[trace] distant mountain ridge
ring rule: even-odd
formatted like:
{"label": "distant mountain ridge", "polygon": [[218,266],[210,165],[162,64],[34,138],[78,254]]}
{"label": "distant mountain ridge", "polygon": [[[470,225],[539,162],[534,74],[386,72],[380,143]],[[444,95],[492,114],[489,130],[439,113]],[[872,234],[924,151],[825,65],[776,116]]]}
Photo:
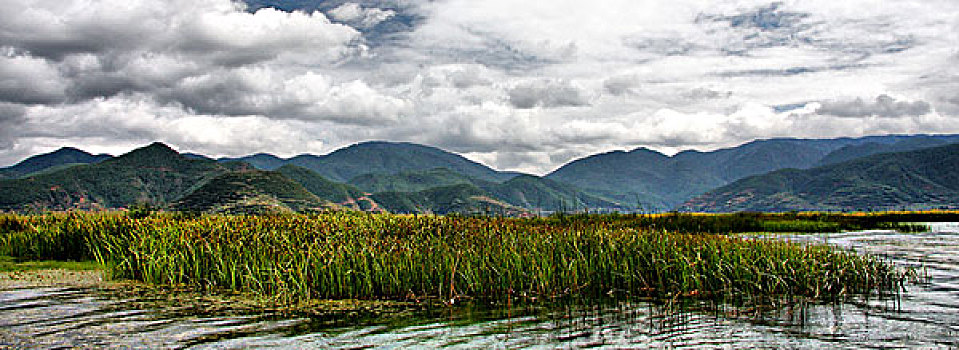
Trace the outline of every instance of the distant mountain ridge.
{"label": "distant mountain ridge", "polygon": [[428,169],[444,168],[471,177],[491,181],[504,181],[512,177],[516,173],[500,172],[486,166],[470,160],[460,155],[434,147],[404,142],[368,141],[341,148],[325,155],[304,154],[285,159],[263,153],[242,157],[217,159],[220,161],[243,161],[263,170],[274,170],[288,164],[310,169],[331,180],[339,182],[347,182],[358,176],[368,174],[395,174],[406,171],[420,171]]}
{"label": "distant mountain ridge", "polygon": [[826,165],[844,162],[876,154],[910,151],[947,145],[951,143],[959,143],[959,137],[944,137],[916,136],[918,137],[899,140],[893,143],[883,143],[869,142],[861,144],[845,146],[832,152],[823,158],[817,165]]}
{"label": "distant mountain ridge", "polygon": [[[813,140],[797,139],[758,140],[740,146],[708,152],[686,151],[670,156],[644,148],[603,153],[572,161],[544,177],[495,170],[439,148],[414,144],[378,141],[355,144],[322,156],[302,155],[286,159],[263,153],[242,157],[214,159],[198,154],[181,154],[164,144],[155,143],[120,156],[94,155],[71,148],[32,157],[14,166],[0,169],[7,179],[0,178],[0,210],[120,208],[143,202],[168,206],[227,173],[257,169],[272,171],[268,183],[291,180],[322,201],[353,210],[444,213],[448,210],[474,212],[494,210],[499,212],[604,211],[641,211],[648,212],[672,210],[700,195],[747,177],[790,168],[803,169],[844,162],[882,152],[924,149],[959,141],[959,135],[893,135],[859,138]],[[284,203],[278,194],[256,194],[264,202]],[[282,204],[293,210],[304,206]],[[255,193],[257,188],[247,188],[244,193]]]}
{"label": "distant mountain ridge", "polygon": [[0,169],[0,178],[13,178],[25,176],[35,173],[53,168],[82,164],[86,164],[97,163],[104,160],[112,158],[112,156],[104,154],[94,155],[78,149],[70,147],[64,147],[52,152],[38,155],[30,157],[12,166]]}
{"label": "distant mountain ridge", "polygon": [[761,175],[744,178],[726,186],[718,188],[684,203],[680,209],[687,211],[723,212],[736,211],[845,210],[879,210],[959,208],[959,166],[959,144],[951,144],[946,146],[895,153],[884,153],[804,170],[794,169],[784,169]]}
{"label": "distant mountain ridge", "polygon": [[[590,156],[573,161],[548,174],[546,178],[572,184],[588,192],[601,194],[625,203],[633,203],[637,209],[659,211],[669,210],[698,195],[745,177],[788,168],[806,169],[819,165],[825,159],[840,159],[856,152],[868,154],[901,148],[917,149],[924,145],[937,145],[944,143],[959,142],[959,135],[923,135],[913,136],[892,135],[857,138],[823,139],[774,139],[753,141],[740,146],[708,152],[684,151],[670,157],[655,151],[642,148],[627,152],[617,151]],[[913,142],[921,138],[923,142]]]}
{"label": "distant mountain ridge", "polygon": [[[124,208],[139,204],[145,204],[177,210],[244,213],[252,212],[316,210],[320,208],[342,208],[375,212],[386,210],[404,213],[493,213],[505,215],[518,215],[525,212],[523,205],[540,209],[541,205],[574,208],[606,203],[561,184],[529,175],[522,175],[523,179],[503,183],[470,177],[446,168],[436,168],[423,171],[408,171],[396,174],[364,174],[356,178],[372,181],[367,192],[349,184],[333,181],[310,169],[288,164],[273,170],[256,170],[248,163],[234,159],[214,160],[198,154],[181,154],[163,143],[155,143],[97,163],[74,166],[37,174],[21,179],[0,180],[0,210],[31,211],[81,209],[101,209]],[[487,178],[498,176],[494,170],[477,170],[478,163],[465,162],[465,158],[445,156],[448,162],[462,165]],[[386,151],[386,155],[415,153],[404,160],[420,157],[417,152],[438,153],[439,149],[402,145],[400,151]],[[372,163],[375,170],[396,171],[387,163]],[[450,185],[436,179],[443,176],[460,180]],[[393,187],[376,187],[377,183],[392,183]],[[369,151],[361,150],[360,154],[369,155]],[[434,165],[421,161],[422,166]],[[384,158],[373,154],[374,159]]]}
{"label": "distant mountain ridge", "polygon": [[246,163],[220,164],[212,161],[188,159],[162,143],[155,143],[97,163],[80,165],[13,180],[0,180],[0,210],[17,210],[32,209],[39,210],[100,209],[128,207],[140,203],[158,204],[171,202],[191,192],[204,182],[223,173],[243,169]]}

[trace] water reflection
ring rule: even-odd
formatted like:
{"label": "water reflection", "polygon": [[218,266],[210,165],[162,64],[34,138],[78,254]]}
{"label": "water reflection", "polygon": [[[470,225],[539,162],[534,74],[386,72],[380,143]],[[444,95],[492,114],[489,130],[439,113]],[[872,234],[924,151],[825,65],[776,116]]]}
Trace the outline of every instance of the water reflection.
{"label": "water reflection", "polygon": [[178,300],[110,288],[37,288],[0,291],[0,347],[35,348],[87,347],[134,348],[370,348],[448,347],[453,348],[770,348],[959,348],[959,224],[933,224],[933,232],[914,234],[874,231],[821,235],[785,236],[781,239],[826,243],[882,256],[898,264],[923,268],[929,279],[924,284],[911,286],[899,299],[859,299],[837,304],[799,304],[765,309],[741,308],[703,303],[670,306],[642,301],[625,301],[598,306],[568,305],[500,309],[481,306],[416,310],[397,314],[331,313],[325,316],[294,316],[235,307],[199,300]]}

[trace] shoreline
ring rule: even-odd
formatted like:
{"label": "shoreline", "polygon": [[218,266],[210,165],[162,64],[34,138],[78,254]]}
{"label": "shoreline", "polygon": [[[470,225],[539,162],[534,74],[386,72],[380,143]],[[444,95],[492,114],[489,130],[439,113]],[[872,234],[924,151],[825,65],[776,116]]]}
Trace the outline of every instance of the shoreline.
{"label": "shoreline", "polygon": [[43,269],[8,271],[0,272],[0,291],[6,290],[32,288],[53,287],[92,287],[105,286],[114,283],[106,278],[106,272],[102,270],[77,270],[59,269]]}

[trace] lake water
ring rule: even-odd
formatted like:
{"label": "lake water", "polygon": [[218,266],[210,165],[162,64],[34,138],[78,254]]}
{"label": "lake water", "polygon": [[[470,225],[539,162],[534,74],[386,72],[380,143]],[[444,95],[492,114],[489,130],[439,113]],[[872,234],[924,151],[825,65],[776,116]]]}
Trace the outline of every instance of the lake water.
{"label": "lake water", "polygon": [[959,223],[934,223],[929,233],[903,234],[887,231],[873,231],[815,235],[781,236],[788,240],[822,242],[882,256],[896,264],[921,267],[929,277],[923,284],[912,285],[897,299],[856,300],[837,304],[805,304],[759,310],[726,306],[688,305],[681,307],[638,301],[593,306],[557,306],[507,310],[470,307],[412,311],[397,315],[334,314],[322,317],[294,317],[265,312],[255,312],[188,300],[162,300],[105,288],[36,288],[0,290],[0,348],[195,348],[199,349],[262,348],[393,348],[438,347],[461,348],[738,348],[904,348],[959,349]]}

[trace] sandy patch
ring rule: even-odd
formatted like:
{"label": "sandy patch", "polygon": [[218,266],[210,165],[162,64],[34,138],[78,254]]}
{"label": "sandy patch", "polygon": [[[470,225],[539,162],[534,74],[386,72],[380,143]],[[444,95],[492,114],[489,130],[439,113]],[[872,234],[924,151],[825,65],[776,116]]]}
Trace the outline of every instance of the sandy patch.
{"label": "sandy patch", "polygon": [[67,286],[76,287],[87,287],[103,285],[105,280],[105,275],[104,271],[96,270],[84,270],[80,271],[59,269],[48,269],[46,270],[36,270],[22,271],[0,272],[0,290],[7,289],[15,289],[45,287]]}

